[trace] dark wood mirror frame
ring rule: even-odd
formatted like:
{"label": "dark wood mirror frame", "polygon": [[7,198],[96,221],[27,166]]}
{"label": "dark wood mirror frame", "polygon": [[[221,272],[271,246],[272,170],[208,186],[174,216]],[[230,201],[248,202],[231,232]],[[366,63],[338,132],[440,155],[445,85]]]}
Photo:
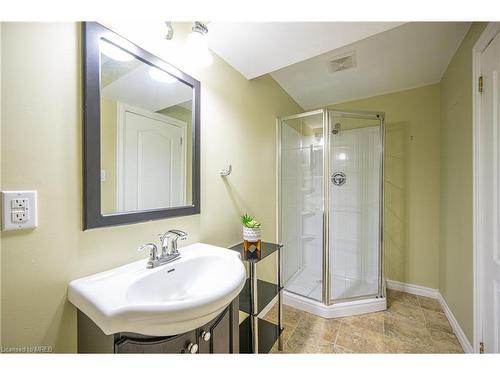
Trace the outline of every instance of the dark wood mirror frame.
{"label": "dark wood mirror frame", "polygon": [[[128,224],[174,217],[198,214],[200,213],[200,82],[155,56],[101,25],[94,22],[82,22],[83,94],[83,198],[84,202],[83,229],[87,229]],[[99,40],[105,35],[113,34],[113,43],[129,52],[142,62],[152,65],[167,72],[193,89],[192,138],[192,205],[186,206],[117,213],[102,215],[101,210],[101,184],[100,179],[101,159],[100,64]]]}

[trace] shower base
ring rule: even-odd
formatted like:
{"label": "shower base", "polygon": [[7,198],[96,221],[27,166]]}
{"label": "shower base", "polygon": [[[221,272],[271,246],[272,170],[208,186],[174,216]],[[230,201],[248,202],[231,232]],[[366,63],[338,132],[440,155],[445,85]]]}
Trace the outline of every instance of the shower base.
{"label": "shower base", "polygon": [[387,308],[386,298],[371,298],[355,300],[343,302],[338,302],[331,305],[325,305],[321,302],[313,300],[285,290],[283,303],[287,305],[327,319],[371,313],[386,310]]}
{"label": "shower base", "polygon": [[[286,284],[284,292],[284,303],[291,306],[310,313],[326,318],[334,318],[368,313],[386,310],[386,298],[375,297],[338,302],[327,306],[322,303],[322,276],[316,268],[308,267],[304,267],[294,275],[290,279]],[[332,281],[337,288],[333,295],[334,299],[341,299],[351,295],[360,295],[369,294],[369,290],[373,290],[373,285],[362,280],[348,279],[341,276],[332,275]]]}
{"label": "shower base", "polygon": [[[293,293],[319,301],[322,299],[322,273],[315,267],[310,267],[306,266],[294,274],[286,284],[285,290],[287,290]],[[344,277],[344,276],[334,274],[332,277],[332,285],[335,285],[335,289],[333,292],[333,300],[348,298],[353,295],[371,295],[374,285],[362,279]]]}

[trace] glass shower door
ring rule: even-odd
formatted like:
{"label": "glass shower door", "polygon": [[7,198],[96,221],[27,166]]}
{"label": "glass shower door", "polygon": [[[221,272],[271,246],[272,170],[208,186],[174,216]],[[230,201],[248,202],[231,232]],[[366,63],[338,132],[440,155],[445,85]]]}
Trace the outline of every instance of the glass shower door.
{"label": "glass shower door", "polygon": [[381,244],[382,168],[383,129],[381,115],[362,115],[331,111],[329,116],[331,129],[330,133],[329,178],[329,235],[330,301],[346,300],[379,295],[381,282]]}
{"label": "glass shower door", "polygon": [[324,122],[325,112],[321,110],[285,118],[280,121],[281,155],[280,186],[280,238],[285,250],[283,258],[283,271],[285,290],[318,301],[322,301],[323,263],[323,148]]}

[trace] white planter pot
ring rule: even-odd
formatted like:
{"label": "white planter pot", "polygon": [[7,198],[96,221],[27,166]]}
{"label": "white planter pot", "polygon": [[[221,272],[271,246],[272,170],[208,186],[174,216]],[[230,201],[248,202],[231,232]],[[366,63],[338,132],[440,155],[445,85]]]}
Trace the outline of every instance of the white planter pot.
{"label": "white planter pot", "polygon": [[251,228],[243,227],[243,239],[247,241],[254,242],[256,242],[260,240],[261,238],[261,229],[259,228]]}

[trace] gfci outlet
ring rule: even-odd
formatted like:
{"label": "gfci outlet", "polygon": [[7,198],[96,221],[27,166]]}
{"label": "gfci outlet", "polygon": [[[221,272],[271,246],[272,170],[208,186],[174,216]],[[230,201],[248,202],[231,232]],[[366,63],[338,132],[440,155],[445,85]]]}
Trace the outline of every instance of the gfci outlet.
{"label": "gfci outlet", "polygon": [[15,212],[11,214],[11,219],[12,223],[18,224],[27,222],[29,218],[29,214],[25,212]]}
{"label": "gfci outlet", "polygon": [[37,227],[37,195],[36,191],[2,191],[2,230],[6,231],[11,230],[15,230],[33,228]]}

